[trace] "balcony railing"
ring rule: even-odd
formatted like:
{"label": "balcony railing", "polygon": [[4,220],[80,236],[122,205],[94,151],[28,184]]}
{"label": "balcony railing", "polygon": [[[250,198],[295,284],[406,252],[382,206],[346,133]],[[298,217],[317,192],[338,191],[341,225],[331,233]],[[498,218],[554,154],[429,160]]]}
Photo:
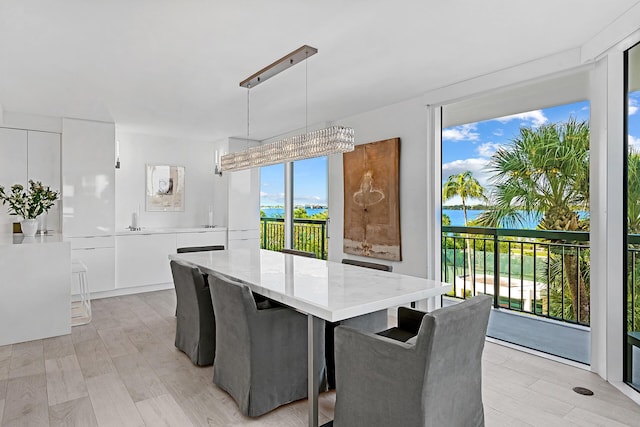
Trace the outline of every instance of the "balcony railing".
{"label": "balcony railing", "polygon": [[493,295],[494,306],[573,323],[589,325],[589,232],[576,232],[504,229],[496,228],[442,226],[442,280],[453,285],[451,296],[465,298],[481,293]]}
{"label": "balcony railing", "polygon": [[[442,281],[453,284],[452,297],[465,298],[481,293],[494,295],[494,306],[567,322],[585,325],[589,325],[589,232],[576,232],[502,229],[496,228],[442,226]],[[326,220],[294,219],[293,249],[314,252],[318,258],[327,259]],[[284,218],[261,218],[261,248],[279,251],[284,248]],[[637,259],[634,253],[633,262]]]}
{"label": "balcony railing", "polygon": [[[315,253],[317,258],[323,259],[327,259],[327,251],[328,245],[326,231],[326,220],[306,219],[295,218],[294,220],[293,241],[293,248],[296,249]],[[281,251],[284,247],[284,218],[261,218],[261,248],[270,250]]]}
{"label": "balcony railing", "polygon": [[628,235],[627,238],[627,310],[627,331],[636,331],[640,330],[640,235]]}

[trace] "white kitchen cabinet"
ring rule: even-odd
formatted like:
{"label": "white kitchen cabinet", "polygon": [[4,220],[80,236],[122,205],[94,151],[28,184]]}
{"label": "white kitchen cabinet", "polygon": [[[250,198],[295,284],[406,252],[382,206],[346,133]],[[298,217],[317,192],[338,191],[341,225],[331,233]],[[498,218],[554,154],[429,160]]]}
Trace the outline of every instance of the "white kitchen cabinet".
{"label": "white kitchen cabinet", "polygon": [[[29,180],[39,181],[57,191],[61,191],[61,180],[60,176],[61,160],[60,134],[56,133],[18,129],[0,128],[0,185],[4,185],[8,191],[11,185],[19,183],[26,187]],[[60,231],[60,200],[51,209],[48,214],[48,229],[55,231]],[[11,222],[18,222],[21,218],[9,216],[5,206],[0,211],[0,233],[11,233]]]}
{"label": "white kitchen cabinet", "polygon": [[90,236],[113,235],[115,228],[115,127],[114,123],[99,122],[64,118],[62,138],[62,169],[63,233],[67,236]]}
{"label": "white kitchen cabinet", "polygon": [[71,333],[71,297],[69,291],[71,277],[70,244],[57,235],[24,239],[15,239],[10,235],[0,236],[0,346],[67,334]]}
{"label": "white kitchen cabinet", "polygon": [[173,282],[169,262],[168,255],[176,253],[177,242],[175,233],[165,234],[137,234],[116,236],[116,288],[122,288],[171,283]]}
{"label": "white kitchen cabinet", "polygon": [[[27,183],[27,132],[23,130],[0,128],[0,185],[4,186],[6,192],[9,192],[11,186],[17,183],[24,185]],[[8,205],[0,206],[0,234],[12,232],[11,224],[20,220],[18,217],[9,215],[7,209]]]}
{"label": "white kitchen cabinet", "polygon": [[231,249],[253,247],[259,247],[259,226],[260,228],[259,203],[260,171],[256,168],[252,169],[234,172],[229,173],[228,184],[228,248]]}
{"label": "white kitchen cabinet", "polygon": [[[109,291],[115,290],[115,237],[111,236],[105,237],[82,237],[70,239],[71,243],[71,253],[72,259],[77,259],[83,262],[87,268],[87,276],[90,293]],[[77,281],[73,281],[71,293],[77,295],[79,292]]]}
{"label": "white kitchen cabinet", "polygon": [[177,233],[176,236],[177,248],[186,247],[221,245],[227,246],[227,239],[226,230],[222,229],[221,230],[196,232],[182,233]]}
{"label": "white kitchen cabinet", "polygon": [[228,235],[229,242],[228,249],[252,248],[256,248],[260,246],[260,235],[259,230],[255,229],[250,229],[248,230],[229,230]]}
{"label": "white kitchen cabinet", "polygon": [[[47,132],[33,131],[27,131],[28,143],[27,179],[36,181],[40,181],[55,191],[61,191],[61,149],[60,134]],[[52,231],[59,232],[61,227],[60,214],[60,207],[61,203],[59,199],[47,214],[47,229]]]}

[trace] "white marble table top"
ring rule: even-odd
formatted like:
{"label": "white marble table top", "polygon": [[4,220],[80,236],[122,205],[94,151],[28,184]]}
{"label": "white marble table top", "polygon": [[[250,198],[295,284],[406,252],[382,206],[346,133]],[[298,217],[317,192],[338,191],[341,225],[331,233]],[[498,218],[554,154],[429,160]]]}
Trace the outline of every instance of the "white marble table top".
{"label": "white marble table top", "polygon": [[451,285],[422,278],[370,269],[272,251],[255,249],[237,249],[233,250],[187,253],[168,256],[173,260],[177,260],[198,266],[205,273],[215,272],[248,284],[253,291],[306,313],[328,321],[338,321],[402,304],[441,295],[451,290]]}

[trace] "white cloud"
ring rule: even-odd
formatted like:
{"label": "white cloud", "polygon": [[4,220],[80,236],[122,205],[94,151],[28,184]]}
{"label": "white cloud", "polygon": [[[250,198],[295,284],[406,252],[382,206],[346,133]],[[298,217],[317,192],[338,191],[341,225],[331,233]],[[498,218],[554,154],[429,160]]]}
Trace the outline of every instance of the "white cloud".
{"label": "white cloud", "polygon": [[491,157],[497,150],[497,149],[501,147],[501,144],[489,142],[480,145],[477,149],[478,154],[483,157]]}
{"label": "white cloud", "polygon": [[628,147],[630,150],[632,149],[636,151],[640,150],[640,138],[637,138],[629,134],[628,137]]}
{"label": "white cloud", "polygon": [[474,132],[478,127],[474,124],[464,124],[466,125],[457,126],[452,128],[444,129],[442,132],[442,140],[457,141],[475,141],[479,139],[479,133]]}
{"label": "white cloud", "polygon": [[284,193],[272,193],[262,192],[260,193],[261,205],[284,205]]}
{"label": "white cloud", "polygon": [[525,122],[531,122],[532,127],[538,127],[548,121],[548,119],[541,110],[536,110],[528,112],[522,113],[506,116],[500,118],[494,119],[502,123],[506,123],[512,120],[519,120]]}
{"label": "white cloud", "polygon": [[[470,159],[456,160],[442,165],[442,180],[443,184],[447,180],[449,176],[459,174],[469,170],[475,179],[486,189],[487,193],[490,191],[489,180],[492,174],[486,170],[488,163],[488,159],[484,158],[468,158]],[[461,200],[459,196],[455,196],[455,197],[447,201],[445,205],[457,205],[461,204]],[[471,200],[470,203],[475,203],[480,202],[480,200]]]}
{"label": "white cloud", "polygon": [[326,198],[323,198],[319,196],[308,196],[305,195],[301,196],[296,196],[294,202],[295,205],[327,205],[327,201]]}
{"label": "white cloud", "polygon": [[489,160],[485,158],[468,158],[470,159],[456,160],[442,165],[442,177],[443,183],[447,180],[449,176],[471,171],[472,175],[483,187],[488,188],[491,174],[487,169],[487,167]]}
{"label": "white cloud", "polygon": [[504,135],[504,133],[503,129],[496,129],[493,131],[493,135],[496,136],[500,137]]}
{"label": "white cloud", "polygon": [[638,107],[638,102],[637,100],[633,98],[629,98],[628,109],[628,113],[629,115],[633,115],[638,112],[639,106]]}

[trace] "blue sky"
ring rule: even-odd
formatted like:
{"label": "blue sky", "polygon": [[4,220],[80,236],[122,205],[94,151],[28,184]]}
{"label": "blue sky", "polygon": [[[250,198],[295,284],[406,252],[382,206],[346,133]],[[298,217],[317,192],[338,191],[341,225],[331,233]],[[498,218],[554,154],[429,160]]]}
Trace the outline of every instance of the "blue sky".
{"label": "blue sky", "polygon": [[[447,128],[442,131],[442,176],[443,184],[449,176],[470,170],[474,176],[485,188],[489,188],[489,179],[491,175],[486,169],[489,159],[499,146],[508,144],[513,137],[519,134],[519,127],[537,127],[543,124],[562,122],[571,117],[581,120],[589,120],[589,101],[574,103],[521,113],[485,121]],[[630,95],[629,110],[630,117],[629,124],[629,144],[636,149],[640,149],[640,115],[637,110],[640,105],[640,92],[635,92]],[[460,198],[456,197],[446,202],[447,205],[460,204]]]}
{"label": "blue sky", "polygon": [[[318,157],[294,162],[294,205],[322,205],[327,206],[327,157]],[[265,206],[284,205],[284,164],[277,164],[270,166],[261,168],[261,206]]]}

